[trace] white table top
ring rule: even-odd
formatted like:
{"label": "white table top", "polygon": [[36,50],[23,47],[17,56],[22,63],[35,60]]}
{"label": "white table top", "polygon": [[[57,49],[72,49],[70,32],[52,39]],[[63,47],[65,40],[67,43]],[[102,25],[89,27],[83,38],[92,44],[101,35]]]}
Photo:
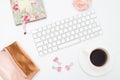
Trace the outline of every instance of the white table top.
{"label": "white table top", "polygon": [[[40,68],[40,72],[35,75],[37,76],[34,76],[33,80],[78,80],[111,80],[118,79],[120,78],[119,73],[120,62],[119,64],[120,58],[119,59],[120,54],[120,35],[119,37],[120,31],[119,32],[120,26],[120,14],[120,4],[119,6],[120,1],[118,0],[93,0],[93,2],[92,6],[95,10],[97,14],[98,18],[99,22],[100,21],[103,31],[103,35],[97,38],[89,40],[73,47],[70,47],[60,51],[54,53],[49,55],[43,56],[39,56],[36,50],[32,39],[30,34],[30,30],[55,21],[58,19],[64,18],[64,17],[73,15],[78,13],[80,12],[76,11],[72,5],[72,0],[43,0],[44,2],[45,7],[47,15],[47,19],[40,21],[38,21],[27,24],[28,33],[27,35],[23,35],[23,30],[21,26],[18,26],[16,27],[14,22],[10,4],[9,0],[1,0],[0,5],[0,26],[0,50],[1,50],[6,46],[10,44],[15,41],[18,41],[22,46],[28,54],[35,62]],[[79,53],[81,53],[82,50],[89,50],[96,47],[101,47],[107,49],[109,53],[111,56],[113,62],[111,71],[105,75],[99,77],[95,77],[88,75],[82,71],[78,63],[80,63],[79,62],[77,58]],[[56,72],[58,71],[52,69],[52,66],[56,66],[56,64],[52,61],[54,57],[58,56],[63,65],[61,66],[65,67],[64,66],[73,62],[74,65],[72,66],[70,71],[66,71],[64,68],[62,71],[63,72]]]}

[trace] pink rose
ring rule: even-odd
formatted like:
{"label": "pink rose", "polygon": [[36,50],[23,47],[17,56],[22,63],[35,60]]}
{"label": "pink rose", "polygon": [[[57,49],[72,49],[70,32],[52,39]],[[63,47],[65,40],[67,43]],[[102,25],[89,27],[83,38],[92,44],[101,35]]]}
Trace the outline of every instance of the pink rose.
{"label": "pink rose", "polygon": [[13,8],[16,12],[19,8],[18,9],[18,4],[15,4],[13,7]]}
{"label": "pink rose", "polygon": [[25,22],[29,22],[30,20],[30,15],[25,15],[23,18]]}

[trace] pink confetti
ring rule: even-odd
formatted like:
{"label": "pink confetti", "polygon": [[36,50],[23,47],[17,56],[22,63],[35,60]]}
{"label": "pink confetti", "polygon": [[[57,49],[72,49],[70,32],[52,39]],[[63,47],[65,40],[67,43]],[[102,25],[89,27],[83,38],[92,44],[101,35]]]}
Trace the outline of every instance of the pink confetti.
{"label": "pink confetti", "polygon": [[59,65],[61,65],[61,61],[60,63],[58,57],[56,57],[52,60]]}
{"label": "pink confetti", "polygon": [[68,65],[66,65],[65,68],[68,72],[70,70],[70,66]]}
{"label": "pink confetti", "polygon": [[61,72],[62,68],[63,67],[58,66],[60,67],[54,67],[54,66],[51,68],[57,70],[57,72]]}
{"label": "pink confetti", "polygon": [[57,71],[60,72],[61,72],[62,68],[63,67],[57,67]]}
{"label": "pink confetti", "polygon": [[70,70],[73,65],[73,63],[69,63],[71,64],[65,66],[65,68],[68,72]]}
{"label": "pink confetti", "polygon": [[55,62],[59,61],[58,60],[58,57],[56,57],[52,60]]}

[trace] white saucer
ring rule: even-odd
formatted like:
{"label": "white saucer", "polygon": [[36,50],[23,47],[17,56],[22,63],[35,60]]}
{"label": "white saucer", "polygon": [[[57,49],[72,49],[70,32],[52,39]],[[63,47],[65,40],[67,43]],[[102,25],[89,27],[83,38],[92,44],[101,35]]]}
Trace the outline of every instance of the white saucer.
{"label": "white saucer", "polygon": [[78,61],[81,68],[86,74],[93,76],[101,76],[107,73],[111,70],[112,66],[112,62],[110,61],[112,61],[110,57],[110,56],[109,54],[109,59],[106,64],[101,67],[97,67],[93,65],[90,61],[89,56],[89,54],[83,53],[79,53],[78,57]]}

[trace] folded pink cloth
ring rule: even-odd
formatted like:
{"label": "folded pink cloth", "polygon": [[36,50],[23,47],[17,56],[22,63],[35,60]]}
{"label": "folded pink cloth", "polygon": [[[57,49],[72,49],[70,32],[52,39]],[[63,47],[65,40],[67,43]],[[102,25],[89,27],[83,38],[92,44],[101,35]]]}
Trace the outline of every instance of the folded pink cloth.
{"label": "folded pink cloth", "polygon": [[32,60],[23,49],[18,42],[15,42],[11,44],[5,48],[6,53],[8,53],[10,55],[11,59],[16,65],[20,71],[22,75],[26,78],[33,76],[39,71],[39,69],[36,65]]}
{"label": "folded pink cloth", "polygon": [[26,78],[22,75],[20,71],[16,65],[11,59],[7,52],[3,51],[1,51],[0,54],[0,75],[3,79],[4,80],[31,80],[32,78],[32,76],[30,76]]}
{"label": "folded pink cloth", "polygon": [[0,52],[0,75],[3,79],[4,80],[31,80],[35,74],[39,71],[39,69],[27,54],[17,42],[15,42],[5,48],[4,50]]}

